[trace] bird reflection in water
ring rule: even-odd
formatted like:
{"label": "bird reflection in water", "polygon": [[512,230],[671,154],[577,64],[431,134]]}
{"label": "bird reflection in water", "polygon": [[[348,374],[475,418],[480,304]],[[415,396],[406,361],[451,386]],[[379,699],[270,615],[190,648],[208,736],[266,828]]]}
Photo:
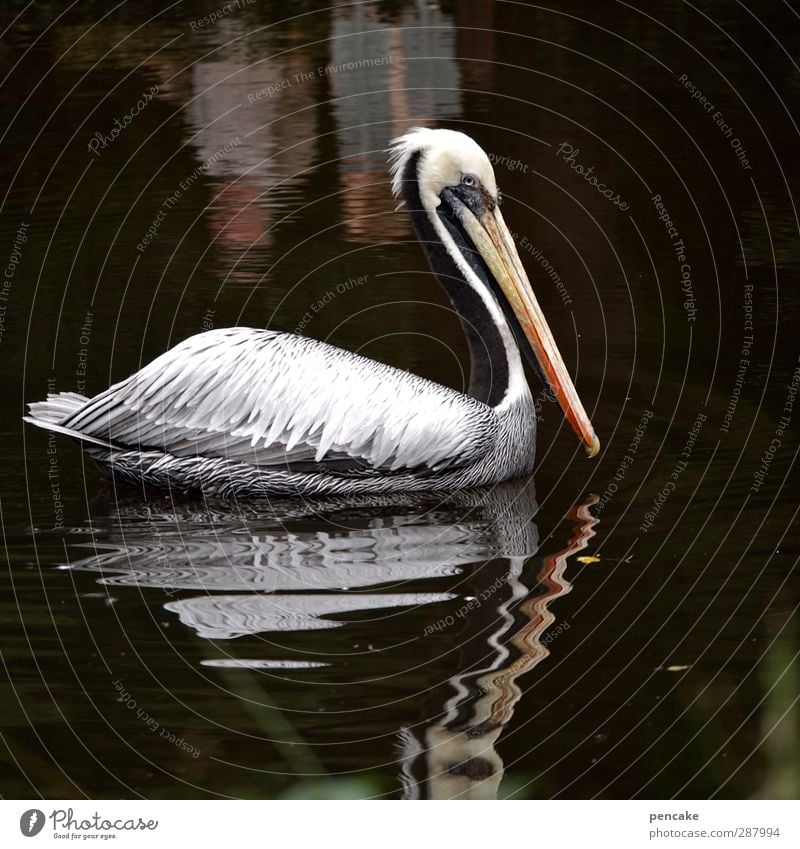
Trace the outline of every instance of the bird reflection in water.
{"label": "bird reflection in water", "polygon": [[[418,723],[402,722],[396,734],[399,772],[406,798],[495,798],[504,770],[494,746],[523,692],[516,681],[548,656],[547,636],[557,621],[550,605],[573,588],[564,575],[568,558],[586,546],[597,520],[588,513],[592,499],[569,512],[574,528],[569,544],[559,553],[531,562],[538,549],[533,482],[512,482],[486,490],[458,492],[447,497],[398,495],[236,504],[172,500],[163,495],[143,505],[140,499],[101,507],[94,521],[95,542],[80,544],[92,548],[92,556],[70,561],[68,569],[98,573],[98,582],[109,587],[158,588],[169,597],[158,602],[218,649],[202,666],[256,670],[302,669],[306,675],[338,663],[320,636],[317,657],[306,646],[300,659],[276,640],[298,633],[349,627],[354,621],[392,639],[386,649],[362,655],[365,681],[393,667],[386,654],[404,647],[406,668],[409,640],[422,644],[410,653],[429,656],[431,683],[419,685],[433,703]],[[249,637],[247,658],[219,651],[222,641]],[[408,633],[406,612],[413,620],[414,633]]]}

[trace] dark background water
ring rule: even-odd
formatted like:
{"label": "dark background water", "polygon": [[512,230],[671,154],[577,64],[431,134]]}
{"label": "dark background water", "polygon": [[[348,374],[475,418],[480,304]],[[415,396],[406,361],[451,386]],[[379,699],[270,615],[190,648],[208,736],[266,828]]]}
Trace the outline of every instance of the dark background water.
{"label": "dark background water", "polygon": [[[309,4],[241,1],[215,22],[197,23],[224,3],[6,2],[0,8],[2,336],[3,530],[0,794],[6,797],[399,796],[796,797],[800,794],[796,457],[800,403],[789,409],[798,378],[798,121],[800,17],[780,1],[755,10],[730,2],[522,4],[509,2]],[[239,324],[301,331],[462,389],[467,352],[457,324],[389,190],[385,149],[390,139],[413,125],[444,126],[470,132],[495,159],[506,219],[604,446],[599,460],[587,461],[553,406],[543,407],[534,480],[471,495],[345,503],[239,503],[167,498],[113,487],[69,441],[22,425],[23,405],[55,389],[95,393],[202,328]],[[619,195],[616,205],[600,194],[577,164]]]}

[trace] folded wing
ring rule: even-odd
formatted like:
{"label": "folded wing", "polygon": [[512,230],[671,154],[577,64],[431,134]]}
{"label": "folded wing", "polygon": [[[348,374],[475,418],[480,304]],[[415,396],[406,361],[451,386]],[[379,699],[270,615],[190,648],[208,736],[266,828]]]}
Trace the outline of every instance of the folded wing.
{"label": "folded wing", "polygon": [[239,460],[263,466],[352,462],[365,469],[388,470],[429,468],[435,470],[476,462],[491,449],[496,438],[497,420],[493,409],[467,396],[417,376],[312,339],[284,333],[247,328],[227,328],[191,336],[130,377],[89,400],[59,423],[63,429],[103,442],[143,450],[160,450],[179,457],[200,455]]}

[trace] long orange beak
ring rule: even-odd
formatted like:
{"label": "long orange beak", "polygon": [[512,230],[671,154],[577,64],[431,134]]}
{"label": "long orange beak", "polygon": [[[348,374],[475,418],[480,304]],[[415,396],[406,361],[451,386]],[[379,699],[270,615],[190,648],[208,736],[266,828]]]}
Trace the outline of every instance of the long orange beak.
{"label": "long orange beak", "polygon": [[462,207],[461,222],[492,273],[509,303],[568,421],[585,446],[589,457],[597,456],[601,445],[566,368],[550,329],[534,294],[512,238],[497,205],[478,216],[466,207]]}

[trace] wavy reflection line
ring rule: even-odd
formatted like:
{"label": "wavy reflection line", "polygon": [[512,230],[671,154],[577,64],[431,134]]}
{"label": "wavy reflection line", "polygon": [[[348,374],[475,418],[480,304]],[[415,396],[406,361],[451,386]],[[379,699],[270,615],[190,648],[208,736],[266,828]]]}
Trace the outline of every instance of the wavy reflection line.
{"label": "wavy reflection line", "polygon": [[[544,558],[534,588],[525,588],[519,577],[525,562],[523,558],[510,558],[508,582],[512,595],[496,607],[501,621],[487,642],[495,648],[495,660],[482,672],[469,671],[452,677],[449,682],[456,694],[445,703],[441,719],[424,729],[422,742],[407,727],[399,731],[400,777],[406,799],[419,798],[424,788],[432,799],[496,799],[505,767],[494,746],[511,717],[523,693],[516,680],[532,670],[551,653],[542,639],[557,619],[549,607],[555,600],[568,594],[574,587],[564,575],[570,557],[585,549],[599,520],[590,514],[590,507],[599,500],[593,495],[566,514],[574,526],[568,544],[561,550]],[[516,622],[522,615],[524,622],[516,632],[507,637],[509,611],[520,594],[526,597],[516,607]],[[514,660],[499,667],[513,650],[518,654]],[[418,779],[414,773],[418,763],[422,763],[422,776]]]}
{"label": "wavy reflection line", "polygon": [[565,548],[559,552],[545,557],[543,565],[537,577],[540,584],[548,588],[544,594],[526,600],[519,607],[519,611],[529,619],[510,642],[521,652],[519,656],[503,673],[493,680],[499,694],[491,712],[493,721],[503,725],[510,719],[514,706],[521,696],[522,692],[515,680],[530,671],[550,655],[550,650],[542,641],[542,637],[555,621],[556,617],[549,607],[555,600],[570,593],[574,587],[564,576],[569,558],[586,548],[590,539],[595,536],[594,526],[600,521],[588,511],[598,500],[597,496],[591,496],[587,501],[571,510],[568,515],[574,526],[572,537]]}

